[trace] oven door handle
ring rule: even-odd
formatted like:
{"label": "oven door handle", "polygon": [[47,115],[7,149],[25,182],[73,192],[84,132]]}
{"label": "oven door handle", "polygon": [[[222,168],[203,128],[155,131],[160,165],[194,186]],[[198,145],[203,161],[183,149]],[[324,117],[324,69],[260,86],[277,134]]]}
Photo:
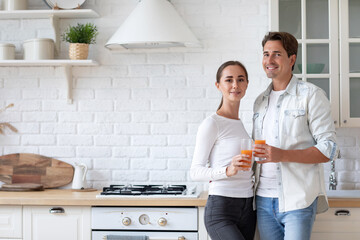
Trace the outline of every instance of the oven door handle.
{"label": "oven door handle", "polygon": [[159,238],[151,237],[147,240],[185,240],[187,239],[183,236],[181,236],[177,238]]}
{"label": "oven door handle", "polygon": [[[176,238],[163,238],[149,237],[148,240],[185,240],[187,239],[183,236],[180,236]],[[105,236],[104,235],[103,240],[107,240],[107,236]]]}

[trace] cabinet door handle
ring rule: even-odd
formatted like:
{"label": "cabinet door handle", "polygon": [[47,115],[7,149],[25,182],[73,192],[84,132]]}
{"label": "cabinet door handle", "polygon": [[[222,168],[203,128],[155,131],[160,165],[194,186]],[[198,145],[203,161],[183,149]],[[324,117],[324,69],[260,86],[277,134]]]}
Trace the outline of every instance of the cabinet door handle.
{"label": "cabinet door handle", "polygon": [[[183,236],[179,236],[178,238],[168,238],[164,237],[166,238],[162,237],[163,238],[150,237],[147,239],[152,240],[185,240],[187,239]],[[107,236],[103,236],[102,239],[103,240],[107,240],[108,238]]]}
{"label": "cabinet door handle", "polygon": [[65,210],[61,207],[52,207],[54,208],[50,208],[49,211],[50,213],[55,214],[61,213],[65,213]]}
{"label": "cabinet door handle", "polygon": [[335,213],[336,216],[351,216],[350,211],[348,210],[336,210]]}

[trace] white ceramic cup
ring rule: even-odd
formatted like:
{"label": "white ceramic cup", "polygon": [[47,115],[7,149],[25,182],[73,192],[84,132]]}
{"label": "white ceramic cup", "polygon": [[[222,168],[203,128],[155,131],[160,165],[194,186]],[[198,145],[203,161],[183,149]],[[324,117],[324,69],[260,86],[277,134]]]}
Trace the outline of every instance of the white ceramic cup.
{"label": "white ceramic cup", "polygon": [[8,11],[19,10],[26,10],[27,8],[27,0],[2,0],[3,2],[4,10]]}
{"label": "white ceramic cup", "polygon": [[11,60],[15,59],[15,45],[7,43],[0,43],[0,60]]}

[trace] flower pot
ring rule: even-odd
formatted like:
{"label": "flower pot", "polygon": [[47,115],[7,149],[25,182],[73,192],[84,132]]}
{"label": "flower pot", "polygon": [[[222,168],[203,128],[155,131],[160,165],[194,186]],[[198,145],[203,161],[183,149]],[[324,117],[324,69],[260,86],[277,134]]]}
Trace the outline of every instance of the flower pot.
{"label": "flower pot", "polygon": [[88,55],[89,48],[89,44],[79,43],[70,43],[69,52],[69,58],[72,60],[82,60],[87,59]]}

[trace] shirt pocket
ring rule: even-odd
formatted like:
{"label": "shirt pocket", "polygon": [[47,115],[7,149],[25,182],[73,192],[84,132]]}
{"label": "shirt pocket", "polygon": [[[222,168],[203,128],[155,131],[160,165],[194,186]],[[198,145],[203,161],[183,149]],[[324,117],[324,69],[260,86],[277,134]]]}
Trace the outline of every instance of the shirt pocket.
{"label": "shirt pocket", "polygon": [[284,133],[288,135],[296,137],[300,137],[304,132],[304,131],[308,125],[307,122],[306,114],[305,110],[301,109],[292,109],[290,110],[285,110],[284,113],[284,118],[283,123],[284,129]]}

